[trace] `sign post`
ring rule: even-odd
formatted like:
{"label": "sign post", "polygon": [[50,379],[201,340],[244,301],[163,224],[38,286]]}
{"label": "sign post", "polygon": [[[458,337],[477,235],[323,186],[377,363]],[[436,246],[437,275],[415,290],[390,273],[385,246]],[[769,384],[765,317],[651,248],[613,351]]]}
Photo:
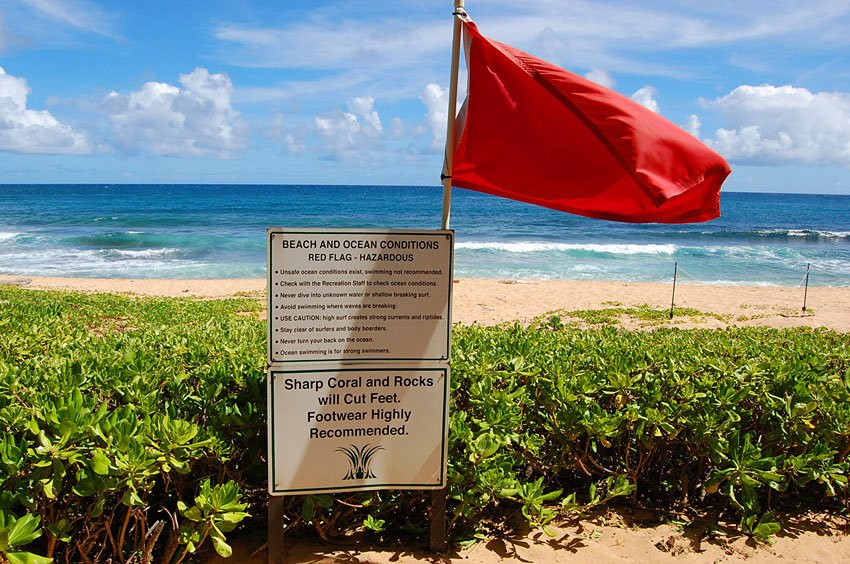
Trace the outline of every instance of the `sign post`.
{"label": "sign post", "polygon": [[283,557],[282,505],[277,496],[386,489],[444,490],[446,483],[450,373],[451,300],[454,236],[452,230],[268,229],[268,301],[267,350],[268,372],[269,562],[280,562]]}

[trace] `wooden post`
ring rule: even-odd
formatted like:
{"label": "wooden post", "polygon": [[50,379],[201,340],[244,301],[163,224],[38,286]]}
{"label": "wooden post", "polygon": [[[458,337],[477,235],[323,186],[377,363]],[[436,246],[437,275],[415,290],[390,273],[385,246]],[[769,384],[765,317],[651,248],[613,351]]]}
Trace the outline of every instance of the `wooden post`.
{"label": "wooden post", "polygon": [[676,288],[677,274],[678,268],[678,264],[676,261],[674,264],[674,273],[672,293],[671,303],[669,315],[669,318],[672,319],[674,315],[675,292]]}
{"label": "wooden post", "polygon": [[803,302],[802,311],[806,313],[807,307],[807,295],[809,280],[810,267],[810,263],[807,263],[807,268],[805,278],[804,300]]}
{"label": "wooden post", "polygon": [[446,510],[447,488],[443,488],[438,490],[432,490],[431,497],[430,541],[429,543],[430,549],[433,553],[440,553],[445,551],[447,546],[446,527]]}
{"label": "wooden post", "polygon": [[283,517],[284,497],[268,495],[268,564],[284,564],[285,554]]}

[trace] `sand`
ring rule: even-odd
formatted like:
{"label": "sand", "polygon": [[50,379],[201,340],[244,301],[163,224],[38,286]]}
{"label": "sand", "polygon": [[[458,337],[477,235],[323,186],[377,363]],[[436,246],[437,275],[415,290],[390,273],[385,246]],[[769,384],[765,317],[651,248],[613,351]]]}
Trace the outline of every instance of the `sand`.
{"label": "sand", "polygon": [[[657,308],[671,308],[672,284],[592,281],[465,279],[454,280],[452,303],[452,321],[456,323],[490,325],[516,320],[526,323],[539,316],[562,310],[569,311],[647,305]],[[674,318],[665,324],[684,328],[697,327],[717,328],[729,326],[824,327],[850,332],[850,288],[810,287],[806,296],[806,311],[802,310],[804,299],[804,287],[779,287],[727,286],[687,283],[676,286]],[[12,284],[35,289],[59,289],[182,297],[216,298],[246,296],[265,297],[266,281],[262,279],[208,280],[95,279],[0,276],[0,284]],[[675,309],[689,308],[712,315],[704,316],[684,315]],[[641,322],[625,320],[625,327],[638,326]]]}
{"label": "sand", "polygon": [[[424,547],[388,546],[379,548],[347,538],[330,546],[312,537],[290,539],[286,551],[286,564],[327,563],[392,564],[410,562],[442,564],[559,563],[587,563],[599,564],[644,563],[695,564],[720,563],[773,564],[777,562],[831,564],[850,561],[850,533],[847,520],[815,515],[786,518],[784,530],[769,545],[757,543],[728,529],[714,534],[708,533],[703,522],[683,528],[681,521],[659,522],[658,516],[625,511],[598,515],[593,518],[551,528],[552,537],[539,530],[516,536],[489,539],[462,550],[452,549],[441,555],[430,554]],[[258,564],[267,562],[267,555],[263,547],[239,545],[230,561],[209,554],[204,561],[210,564],[233,562]]]}
{"label": "sand", "polygon": [[[512,538],[496,538],[438,556],[430,555],[423,546],[378,548],[346,539],[335,545],[322,544],[312,537],[287,540],[287,563],[343,562],[368,563],[425,562],[487,564],[502,562],[592,562],[599,564],[630,562],[674,562],[681,563],[746,562],[756,564],[781,561],[819,563],[850,562],[850,520],[819,515],[785,517],[785,528],[772,545],[756,545],[750,540],[729,532],[703,538],[690,527],[682,530],[681,523],[666,522],[657,515],[639,519],[627,512],[596,515],[595,519],[563,524],[553,539],[537,530]],[[453,283],[452,320],[457,323],[490,325],[514,321],[527,323],[540,316],[556,312],[647,305],[657,308],[670,308],[672,293],[671,284],[616,282],[548,281],[521,281],[486,279],[458,279]],[[730,326],[821,327],[850,332],[850,288],[809,287],[806,312],[802,310],[805,289],[798,287],[751,287],[692,284],[678,284],[675,296],[675,308],[691,308],[710,315],[690,315],[674,309],[674,319],[648,325],[639,319],[623,318],[623,326],[650,329],[660,326],[721,328]],[[53,289],[202,298],[245,297],[265,298],[265,280],[168,280],[82,279],[6,276],[0,274],[0,285],[11,284],[33,289]],[[208,553],[206,562],[266,562],[266,553],[254,543],[239,542],[233,559],[221,560]],[[561,313],[564,321],[576,319]]]}

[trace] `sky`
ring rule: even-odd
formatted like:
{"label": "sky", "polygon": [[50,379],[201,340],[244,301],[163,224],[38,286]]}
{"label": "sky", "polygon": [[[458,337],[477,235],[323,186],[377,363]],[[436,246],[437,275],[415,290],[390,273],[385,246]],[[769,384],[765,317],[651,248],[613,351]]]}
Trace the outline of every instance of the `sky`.
{"label": "sky", "polygon": [[[310,2],[241,0],[111,2],[91,0],[0,0],[0,183],[214,183],[438,185],[445,139],[453,4],[451,0],[315,0]],[[850,194],[850,0],[754,1],[468,0],[465,8],[484,35],[523,50],[627,95],[685,128],[726,157],[734,169],[723,190]]]}

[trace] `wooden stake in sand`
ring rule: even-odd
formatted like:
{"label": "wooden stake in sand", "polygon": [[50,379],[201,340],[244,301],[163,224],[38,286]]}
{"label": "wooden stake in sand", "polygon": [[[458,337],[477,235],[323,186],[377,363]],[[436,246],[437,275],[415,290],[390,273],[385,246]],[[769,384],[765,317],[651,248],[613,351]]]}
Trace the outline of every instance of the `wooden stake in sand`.
{"label": "wooden stake in sand", "polygon": [[807,268],[805,277],[804,298],[802,309],[803,312],[806,312],[807,308],[807,295],[809,279],[810,267],[810,263],[807,263]]}
{"label": "wooden stake in sand", "polygon": [[669,318],[672,319],[674,315],[675,292],[676,288],[677,277],[678,269],[678,264],[676,261],[674,264],[674,274],[672,291],[671,304],[669,315]]}

